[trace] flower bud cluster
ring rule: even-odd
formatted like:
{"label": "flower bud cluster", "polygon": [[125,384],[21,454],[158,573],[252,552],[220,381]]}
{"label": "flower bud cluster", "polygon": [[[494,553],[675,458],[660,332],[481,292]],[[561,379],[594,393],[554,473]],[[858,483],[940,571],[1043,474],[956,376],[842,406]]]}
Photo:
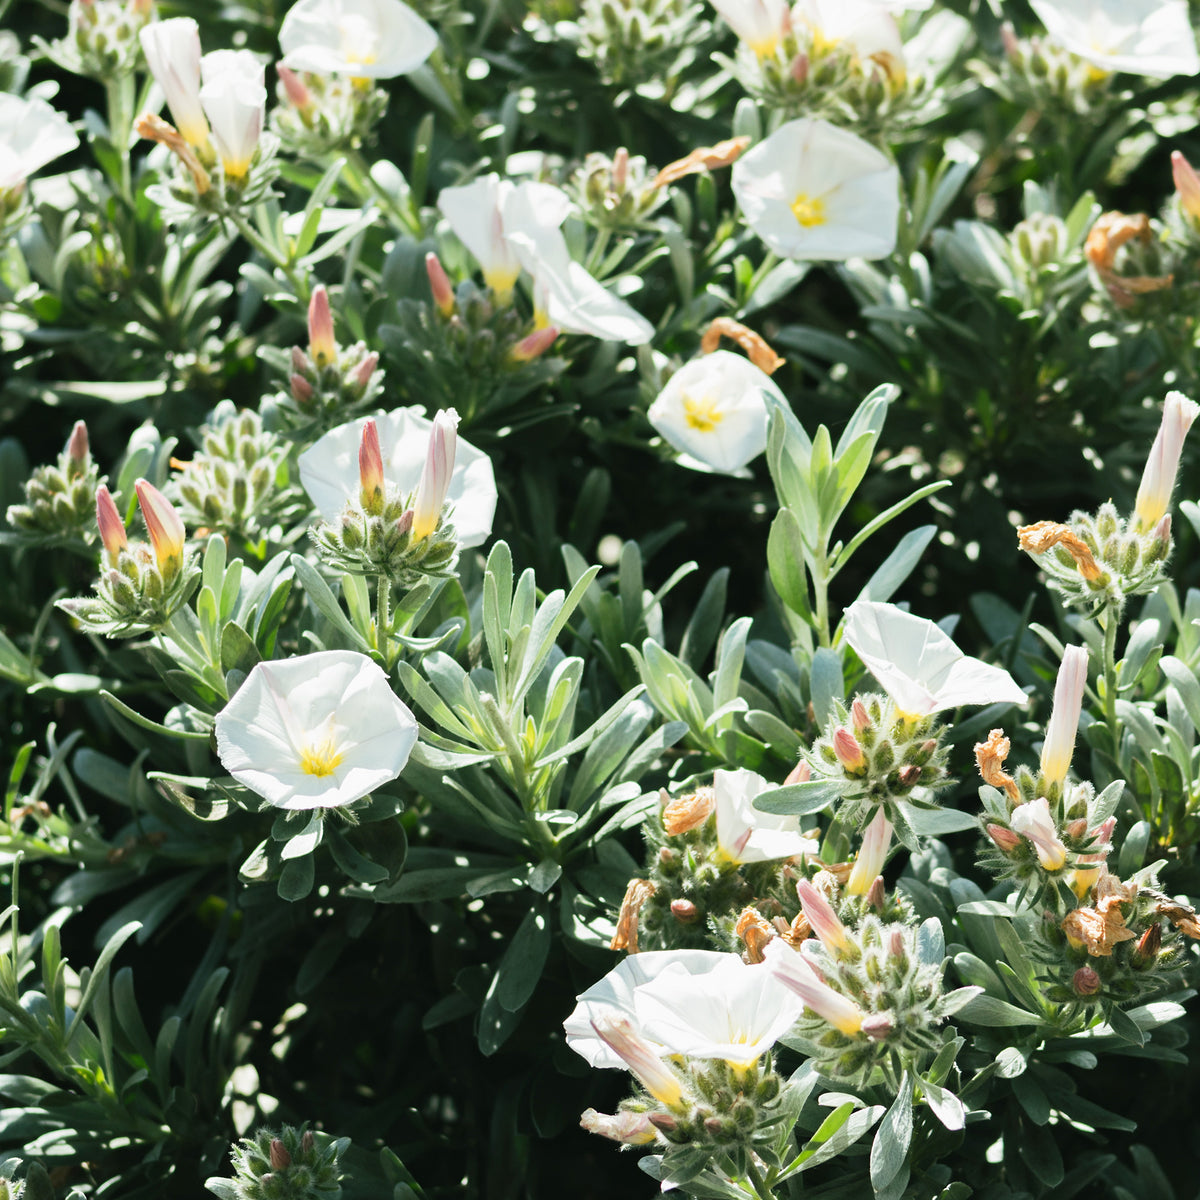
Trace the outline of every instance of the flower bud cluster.
{"label": "flower bud cluster", "polygon": [[857,696],[849,708],[838,703],[832,730],[818,739],[804,756],[811,767],[812,778],[833,781],[845,787],[838,819],[861,826],[882,804],[889,820],[896,824],[903,820],[894,802],[899,799],[914,801],[914,790],[937,791],[951,783],[946,767],[949,751],[941,740],[946,728],[933,714],[916,715],[903,713],[887,695],[871,693]]}
{"label": "flower bud cluster", "polygon": [[1009,235],[1009,241],[1014,253],[1014,261],[1024,267],[1028,273],[1034,276],[1047,268],[1061,267],[1068,255],[1073,252],[1066,224],[1060,216],[1044,212],[1034,212],[1017,224]]}
{"label": "flower bud cluster", "polygon": [[68,15],[68,34],[50,47],[59,65],[78,74],[106,80],[129,74],[137,67],[141,52],[138,34],[154,15],[154,0],[71,0]]}
{"label": "flower bud cluster", "polygon": [[322,1139],[321,1143],[305,1128],[285,1125],[277,1132],[266,1128],[258,1130],[253,1137],[241,1139],[231,1150],[231,1160],[234,1171],[233,1190],[239,1200],[315,1200],[319,1197],[335,1197],[341,1195],[339,1156],[349,1144],[349,1139]]}
{"label": "flower bud cluster", "polygon": [[683,52],[705,36],[710,27],[704,16],[702,6],[690,0],[639,0],[638,4],[624,0],[582,0],[578,16],[579,54],[593,60],[604,83],[625,87],[653,84],[668,91],[673,89],[680,69]]}
{"label": "flower bud cluster", "polygon": [[277,396],[274,410],[281,424],[292,432],[314,435],[376,404],[383,382],[384,372],[378,369],[379,355],[360,341],[343,348],[336,342],[332,312],[325,286],[317,285],[311,296],[308,315],[309,344],[305,347],[295,346],[291,351],[286,395]]}
{"label": "flower bud cluster", "polygon": [[1002,31],[1006,56],[998,75],[992,75],[990,68],[975,65],[985,76],[985,82],[1002,96],[1019,104],[1034,106],[1040,111],[1059,112],[1101,119],[1115,99],[1112,88],[1112,75],[1043,37],[1018,38],[1011,25],[1006,25]]}
{"label": "flower bud cluster", "polygon": [[650,218],[667,198],[667,190],[655,185],[655,175],[648,172],[645,157],[631,156],[623,146],[611,156],[596,151],[587,155],[582,166],[572,175],[566,189],[578,206],[585,220],[595,228],[621,232],[628,232],[646,228]]}
{"label": "flower bud cluster", "polygon": [[160,629],[187,600],[200,573],[186,544],[184,523],[164,495],[142,478],[136,482],[137,497],[151,541],[129,543],[123,520],[106,486],[101,485],[96,494],[96,516],[104,551],[100,575],[94,586],[96,596],[58,601],[58,606],[77,619],[87,631],[117,638]]}
{"label": "flower bud cluster", "polygon": [[833,1078],[863,1083],[878,1065],[892,1068],[896,1077],[940,1046],[939,1026],[955,1006],[943,992],[943,965],[921,957],[917,927],[867,914],[855,930],[841,926],[838,938],[829,934],[802,942],[802,949],[786,949],[782,945],[766,959],[782,981],[795,988],[807,1003],[805,1010],[789,1042],[817,1061],[822,1072]]}
{"label": "flower bud cluster", "polygon": [[1194,909],[1156,890],[1153,866],[1125,882],[1104,871],[1092,889],[1083,896],[1084,903],[1063,916],[1047,912],[1037,930],[1039,937],[1031,948],[1048,982],[1045,995],[1053,1001],[1089,1006],[1104,1002],[1125,1007],[1144,1003],[1153,996],[1180,986],[1181,972],[1187,958],[1184,937],[1200,938],[1200,926]]}
{"label": "flower bud cluster", "polygon": [[189,462],[173,463],[181,468],[173,486],[180,499],[185,521],[195,526],[254,539],[262,536],[280,516],[282,508],[289,503],[284,462],[288,446],[277,436],[263,429],[261,417],[252,410],[237,410],[231,401],[223,401],[215,408],[199,432],[199,450]]}
{"label": "flower bud cluster", "polygon": [[372,79],[294,71],[278,65],[277,104],[270,116],[271,128],[288,154],[321,162],[342,151],[359,149],[373,139],[373,131],[388,109],[388,93]]}
{"label": "flower bud cluster", "polygon": [[1076,509],[1064,524],[1044,520],[1018,530],[1020,547],[1035,557],[1047,576],[1048,585],[1062,596],[1065,603],[1094,611],[1111,604],[1118,612],[1127,597],[1153,592],[1165,577],[1165,566],[1172,549],[1171,518],[1167,513],[1150,529],[1143,528],[1137,517],[1123,518],[1111,502],[1103,503],[1093,515]]}
{"label": "flower bud cluster", "polygon": [[66,537],[73,538],[91,534],[94,515],[94,498],[101,479],[90,452],[87,427],[79,420],[55,464],[37,467],[24,485],[25,502],[9,506],[6,516],[9,523],[22,532],[42,538]]}
{"label": "flower bud cluster", "polygon": [[454,406],[469,422],[486,409],[497,409],[510,405],[557,376],[566,364],[547,354],[559,336],[555,326],[538,327],[507,301],[502,302],[490,288],[481,288],[469,279],[453,287],[435,253],[425,258],[433,303],[404,299],[398,303],[397,335],[387,345],[398,361],[409,394],[430,406]]}

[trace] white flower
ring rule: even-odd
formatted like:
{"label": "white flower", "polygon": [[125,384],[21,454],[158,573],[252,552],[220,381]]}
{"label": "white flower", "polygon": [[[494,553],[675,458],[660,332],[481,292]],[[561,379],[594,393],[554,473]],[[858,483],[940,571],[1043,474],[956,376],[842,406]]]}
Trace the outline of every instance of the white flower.
{"label": "white flower", "polygon": [[412,535],[415,541],[428,537],[436,528],[451,483],[456,456],[458,415],[453,408],[436,413],[428,442],[426,459],[418,484],[413,505]]}
{"label": "white flower", "polygon": [[35,98],[23,98],[0,91],[0,193],[23,186],[27,178],[54,159],[75,149],[79,140],[66,118],[46,102]]}
{"label": "white flower", "polygon": [[789,0],[713,0],[714,7],[743,42],[761,58],[773,55],[789,24]]}
{"label": "white flower", "polygon": [[1168,511],[1175,484],[1183,442],[1200,410],[1200,406],[1177,391],[1169,392],[1165,400],[1160,426],[1146,463],[1135,502],[1135,511],[1140,529],[1148,530],[1154,527]]}
{"label": "white flower", "polygon": [[1049,811],[1048,801],[1044,796],[1030,802],[1017,805],[1011,813],[1010,822],[1013,830],[1030,841],[1034,846],[1040,864],[1046,871],[1055,871],[1062,868],[1066,860],[1066,848],[1058,836],[1058,831]]}
{"label": "white flower", "polygon": [[148,64],[156,82],[163,92],[176,127],[186,141],[196,148],[207,146],[209,130],[200,99],[201,79],[201,43],[198,24],[193,18],[179,17],[146,25],[139,31],[139,38]]}
{"label": "white flower", "polygon": [[786,398],[769,376],[742,356],[719,349],[689,362],[672,376],[648,410],[648,420],[669,443],[688,457],[679,459],[684,465],[726,472],[737,472],[765,449],[769,422],[764,391],[786,404]]}
{"label": "white flower", "polygon": [[753,798],[773,786],[760,776],[746,768],[733,771],[716,770],[713,783],[718,851],[726,860],[741,863],[768,861],[818,852],[818,842],[801,835],[798,816],[767,814],[753,808]]}
{"label": "white flower", "polygon": [[854,257],[883,258],[895,249],[899,206],[899,172],[882,152],[853,134],[816,117],[790,121],[741,157],[732,168],[732,187],[739,207],[747,223],[774,252],[786,258],[808,260],[842,260]]}
{"label": "white flower", "polygon": [[364,79],[384,79],[412,72],[428,58],[439,42],[432,27],[400,0],[300,0],[286,14],[280,32],[280,42],[284,55],[283,67],[322,75],[341,74]]}
{"label": "white flower", "polygon": [[393,692],[382,669],[366,656],[353,651],[333,650],[256,665],[233,698],[217,716],[215,727],[219,760],[234,778],[280,808],[297,810],[346,806],[399,776],[417,740],[417,724],[410,710]]}
{"label": "white flower", "polygon": [[[299,457],[301,482],[317,510],[326,521],[335,521],[349,502],[357,501],[360,489],[359,456],[363,422],[354,421],[328,432]],[[445,499],[453,504],[453,521],[461,547],[479,546],[490,534],[497,501],[497,490],[489,457],[462,439],[457,439],[455,461]],[[417,409],[406,408],[375,415],[386,482],[404,497],[416,492],[424,469],[434,422],[420,415]]]}
{"label": "white flower", "polygon": [[[731,955],[707,950],[674,950],[670,951],[650,951],[627,956],[604,977],[577,997],[577,1006],[563,1024],[568,1044],[595,1068],[624,1068],[627,1064],[596,1032],[593,1022],[607,1015],[624,1016],[637,1024],[636,995],[639,989],[662,976],[684,977],[707,974],[729,959]],[[659,1051],[666,1053],[665,1045]]]}
{"label": "white flower", "polygon": [[1031,0],[1031,6],[1053,41],[1103,70],[1164,78],[1176,75],[1193,75],[1200,71],[1200,60],[1186,0]]}
{"label": "white flower", "polygon": [[712,970],[702,974],[663,973],[636,990],[634,1005],[646,1037],[665,1046],[668,1053],[699,1059],[722,1059],[737,1068],[748,1068],[798,1021],[803,1007],[794,994],[762,965],[746,965],[737,954],[728,954]]}
{"label": "white flower", "polygon": [[1087,681],[1089,655],[1085,646],[1066,647],[1057,676],[1053,706],[1042,749],[1040,763],[1042,774],[1047,783],[1062,783],[1066,778],[1073,754],[1085,686]]}
{"label": "white flower", "polygon": [[260,139],[267,99],[262,62],[248,50],[218,50],[205,55],[200,62],[203,84],[200,90],[200,99],[211,127],[211,133],[226,176],[238,179],[247,174]]}
{"label": "white flower", "polygon": [[898,24],[886,7],[871,0],[799,0],[792,12],[793,25],[810,29],[816,46],[845,46],[858,60],[875,60],[889,75],[904,76],[904,52]]}
{"label": "white flower", "polygon": [[480,263],[486,282],[501,304],[506,304],[522,268],[533,277],[540,321],[563,330],[636,345],[650,341],[654,327],[624,301],[610,293],[571,257],[560,227],[571,211],[570,199],[559,188],[529,180],[516,184],[492,174],[462,186],[442,189],[437,203],[454,233]]}
{"label": "white flower", "polygon": [[947,635],[932,622],[902,611],[894,605],[858,600],[844,613],[844,638],[904,714],[923,715],[966,704],[1025,703],[1026,696],[1007,671],[964,655]]}
{"label": "white flower", "polygon": [[864,834],[863,842],[846,885],[847,895],[866,895],[883,870],[893,833],[893,826],[886,816],[884,807],[880,806]]}

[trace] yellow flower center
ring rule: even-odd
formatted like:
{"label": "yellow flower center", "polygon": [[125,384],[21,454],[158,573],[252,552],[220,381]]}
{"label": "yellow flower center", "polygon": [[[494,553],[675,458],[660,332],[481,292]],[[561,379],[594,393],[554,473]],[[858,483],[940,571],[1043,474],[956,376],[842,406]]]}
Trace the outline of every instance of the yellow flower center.
{"label": "yellow flower center", "polygon": [[811,197],[806,193],[798,193],[790,207],[799,224],[806,229],[826,224],[825,206],[822,197]]}
{"label": "yellow flower center", "polygon": [[311,744],[302,751],[300,759],[301,770],[305,773],[317,777],[325,777],[331,775],[340,764],[344,756],[337,746],[332,735],[328,735],[323,742]]}
{"label": "yellow flower center", "polygon": [[700,432],[708,433],[714,431],[726,415],[719,410],[719,400],[710,394],[698,398],[685,393],[683,399],[685,420],[690,427]]}
{"label": "yellow flower center", "polygon": [[758,58],[762,60],[770,57],[774,57],[779,44],[779,38],[777,34],[764,39],[753,41],[747,43]]}

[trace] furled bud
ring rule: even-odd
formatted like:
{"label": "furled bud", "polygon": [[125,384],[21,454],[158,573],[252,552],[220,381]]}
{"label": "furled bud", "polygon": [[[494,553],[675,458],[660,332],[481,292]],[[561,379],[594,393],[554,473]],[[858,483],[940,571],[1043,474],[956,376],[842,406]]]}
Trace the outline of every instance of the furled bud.
{"label": "furled bud", "polygon": [[313,388],[310,382],[298,374],[292,374],[289,381],[291,395],[298,405],[305,406],[310,402],[313,396]]}
{"label": "furled bud", "polygon": [[1200,220],[1200,176],[1180,151],[1172,151],[1171,160],[1172,172],[1176,193],[1181,207],[1186,214],[1195,220]]}
{"label": "furled bud", "polygon": [[855,698],[851,707],[851,715],[853,726],[856,731],[861,732],[867,729],[871,726],[871,720],[865,705],[859,698]]}
{"label": "furled bud", "polygon": [[1135,968],[1142,968],[1153,963],[1156,959],[1161,948],[1162,940],[1162,930],[1160,921],[1156,921],[1147,928],[1138,940],[1131,954],[1131,961]]}
{"label": "furled bud", "polygon": [[1091,967],[1085,966],[1078,969],[1074,974],[1072,980],[1072,987],[1079,996],[1088,996],[1096,994],[1102,986],[1102,982],[1098,973]]}
{"label": "furled bud", "polygon": [[431,251],[426,254],[425,264],[434,303],[443,317],[450,317],[454,312],[456,303],[454,291],[437,254]]}
{"label": "furled bud", "polygon": [[801,759],[792,769],[784,780],[784,786],[788,786],[808,781],[811,779],[811,768],[809,764],[806,760]]}
{"label": "furled bud", "polygon": [[771,941],[764,950],[766,964],[778,980],[799,996],[805,1006],[846,1035],[857,1034],[862,1028],[864,1015],[858,1005],[822,981],[802,954],[791,948],[781,937]]}
{"label": "furled bud", "polygon": [[360,500],[362,508],[369,513],[377,513],[382,506],[384,495],[384,478],[382,454],[376,424],[373,419],[368,419],[364,422],[359,453],[360,487]]}
{"label": "furled bud", "polygon": [[182,519],[166,497],[145,479],[138,479],[135,484],[139,505],[143,515],[159,569],[165,582],[171,580],[183,566],[183,550],[186,534]]}
{"label": "furled bud", "polygon": [[283,87],[288,101],[293,107],[303,112],[307,112],[313,105],[311,93],[296,72],[280,64],[276,64],[276,69]]}
{"label": "furled bud", "polygon": [[1135,511],[1139,528],[1145,532],[1156,526],[1168,509],[1175,484],[1183,442],[1192,424],[1200,410],[1200,406],[1177,391],[1171,391],[1166,397],[1160,426],[1147,461],[1136,498]]}
{"label": "furled bud", "polygon": [[426,460],[418,486],[413,506],[414,513],[412,533],[414,541],[420,541],[435,531],[444,505],[454,465],[457,439],[456,431],[459,420],[458,414],[451,408],[439,412],[434,419],[430,435]]}
{"label": "furled bud", "polygon": [[867,762],[863,752],[852,732],[844,727],[839,727],[835,730],[832,740],[833,748],[838,760],[847,772],[853,774],[859,774],[865,771],[867,767]]}
{"label": "furled bud", "polygon": [[356,385],[362,388],[366,388],[379,362],[379,355],[376,351],[366,354],[357,366],[353,369],[351,377]]}
{"label": "furled bud", "polygon": [[872,1041],[883,1041],[892,1033],[894,1026],[892,1019],[886,1014],[871,1013],[863,1017],[860,1030]]}
{"label": "furled bud", "polygon": [[1073,754],[1088,671],[1088,650],[1083,646],[1070,646],[1065,649],[1057,676],[1053,706],[1041,755],[1041,770],[1044,781],[1050,785],[1062,784],[1066,778]]}
{"label": "furled bud", "polygon": [[808,880],[802,879],[796,885],[797,894],[812,930],[825,946],[835,954],[843,954],[849,950],[850,945],[845,928],[825,895]]}
{"label": "furled bud", "polygon": [[553,325],[548,325],[531,333],[514,345],[509,352],[509,360],[516,364],[529,362],[539,357],[553,346],[559,335],[559,329]]}
{"label": "furled bud", "polygon": [[81,420],[76,422],[66,446],[66,453],[70,463],[79,468],[84,467],[89,458],[89,443],[87,425]]}
{"label": "furled bud", "polygon": [[685,925],[693,924],[698,920],[699,912],[696,905],[691,901],[680,898],[672,901],[670,905],[671,914],[678,923]]}
{"label": "furled bud", "polygon": [[124,523],[107,487],[101,483],[96,492],[96,517],[102,543],[109,557],[110,563],[115,566],[120,553],[128,544]]}
{"label": "furled bud", "polygon": [[879,806],[874,817],[864,833],[863,842],[846,886],[847,893],[851,895],[865,895],[871,888],[877,877],[881,874],[890,846],[893,830],[883,808]]}
{"label": "furled bud", "polygon": [[1021,840],[1019,835],[1006,828],[989,822],[986,826],[986,831],[998,848],[1006,854],[1010,854],[1020,846]]}
{"label": "furled bud", "polygon": [[628,1018],[613,1012],[603,1014],[591,1022],[593,1030],[622,1060],[630,1071],[654,1098],[668,1108],[679,1106],[684,1094],[680,1080],[667,1064],[663,1062],[655,1048],[638,1033]]}
{"label": "furled bud", "polygon": [[1033,844],[1040,864],[1044,870],[1055,871],[1062,868],[1066,860],[1066,849],[1058,836],[1058,831],[1050,814],[1047,798],[1041,797],[1033,801],[1019,805],[1013,811],[1010,819],[1014,831],[1026,838]]}
{"label": "furled bud", "polygon": [[309,354],[317,367],[322,368],[336,361],[337,351],[333,320],[327,292],[324,285],[318,285],[312,292],[308,312]]}
{"label": "furled bud", "polygon": [[291,1156],[284,1144],[279,1138],[273,1138],[270,1144],[269,1157],[272,1170],[279,1171],[287,1169],[291,1164]]}

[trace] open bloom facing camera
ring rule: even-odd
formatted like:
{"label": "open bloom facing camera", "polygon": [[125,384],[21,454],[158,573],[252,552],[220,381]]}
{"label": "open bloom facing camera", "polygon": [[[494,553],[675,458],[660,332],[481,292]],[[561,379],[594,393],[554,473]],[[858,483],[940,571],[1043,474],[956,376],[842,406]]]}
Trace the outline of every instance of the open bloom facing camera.
{"label": "open bloom facing camera", "polygon": [[400,0],[300,0],[286,14],[280,32],[284,68],[321,75],[347,75],[359,79],[385,79],[415,71],[430,55],[439,43],[434,29]]}
{"label": "open bloom facing camera", "polygon": [[296,810],[342,807],[353,803],[399,775],[417,741],[417,724],[410,710],[392,691],[383,670],[368,657],[353,651],[334,650],[258,664],[216,719],[215,730],[219,759],[230,775],[277,807]]}

